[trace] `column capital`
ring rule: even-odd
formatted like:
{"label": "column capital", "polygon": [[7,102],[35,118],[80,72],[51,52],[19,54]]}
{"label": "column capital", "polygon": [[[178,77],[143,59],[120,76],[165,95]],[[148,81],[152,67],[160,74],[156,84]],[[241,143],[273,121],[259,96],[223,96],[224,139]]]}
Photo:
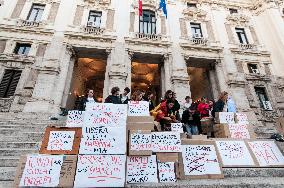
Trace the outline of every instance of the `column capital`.
{"label": "column capital", "polygon": [[128,57],[131,61],[132,60],[134,55],[134,51],[129,49],[130,48],[126,48],[126,52],[128,53]]}
{"label": "column capital", "polygon": [[106,48],[105,50],[107,55],[109,56],[111,53],[113,49],[114,48]]}
{"label": "column capital", "polygon": [[66,47],[67,53],[69,53],[71,57],[76,57],[76,53],[72,45],[67,45]]}

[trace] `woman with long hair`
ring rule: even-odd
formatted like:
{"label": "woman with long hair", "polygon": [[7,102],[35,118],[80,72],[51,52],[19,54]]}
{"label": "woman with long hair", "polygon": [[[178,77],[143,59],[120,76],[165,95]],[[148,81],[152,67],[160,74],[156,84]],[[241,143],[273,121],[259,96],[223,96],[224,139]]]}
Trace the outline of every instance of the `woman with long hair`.
{"label": "woman with long hair", "polygon": [[218,101],[214,104],[212,112],[212,116],[215,117],[215,113],[218,112],[223,112],[225,108],[224,108],[226,104],[228,97],[228,93],[225,91],[223,91],[220,95]]}

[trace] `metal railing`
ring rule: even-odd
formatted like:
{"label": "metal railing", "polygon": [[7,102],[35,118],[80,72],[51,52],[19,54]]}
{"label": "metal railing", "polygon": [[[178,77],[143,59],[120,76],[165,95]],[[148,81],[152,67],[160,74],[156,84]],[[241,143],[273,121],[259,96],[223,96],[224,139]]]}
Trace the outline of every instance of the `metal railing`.
{"label": "metal railing", "polygon": [[239,44],[239,48],[241,48],[243,50],[252,50],[256,49],[256,45],[252,44]]}
{"label": "metal railing", "polygon": [[201,45],[207,45],[208,43],[208,39],[206,39],[202,37],[203,38],[190,38],[191,43]]}
{"label": "metal railing", "polygon": [[19,26],[26,27],[39,27],[40,23],[40,22],[31,21],[25,20],[20,20],[19,22]]}

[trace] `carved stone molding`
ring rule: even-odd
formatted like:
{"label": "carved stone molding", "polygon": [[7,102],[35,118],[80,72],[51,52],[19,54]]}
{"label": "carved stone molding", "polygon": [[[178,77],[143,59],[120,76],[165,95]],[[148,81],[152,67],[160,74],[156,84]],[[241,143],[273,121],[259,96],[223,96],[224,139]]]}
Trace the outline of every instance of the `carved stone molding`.
{"label": "carved stone molding", "polygon": [[229,15],[228,15],[226,19],[228,24],[242,26],[247,26],[249,24],[250,20],[251,19],[247,16],[243,14],[231,14]]}
{"label": "carved stone molding", "polygon": [[0,63],[5,63],[5,66],[10,67],[14,67],[21,68],[21,67],[23,68],[25,64],[31,64],[35,63],[35,57],[33,56],[22,55],[12,54],[0,54]]}
{"label": "carved stone molding", "polygon": [[205,21],[207,17],[207,12],[201,9],[195,8],[188,8],[184,10],[183,13],[184,17],[189,20],[201,21]]}

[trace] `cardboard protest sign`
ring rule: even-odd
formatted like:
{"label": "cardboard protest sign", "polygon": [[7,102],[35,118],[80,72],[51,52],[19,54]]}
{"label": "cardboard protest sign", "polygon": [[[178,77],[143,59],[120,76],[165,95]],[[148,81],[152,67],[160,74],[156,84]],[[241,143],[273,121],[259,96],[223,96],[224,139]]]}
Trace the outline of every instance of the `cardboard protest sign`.
{"label": "cardboard protest sign", "polygon": [[103,126],[97,127],[85,126],[82,130],[82,136],[79,153],[82,154],[126,154],[126,132],[125,127],[107,127]]}
{"label": "cardboard protest sign", "polygon": [[129,101],[128,104],[128,116],[150,116],[149,109],[149,102],[145,101]]}
{"label": "cardboard protest sign", "polygon": [[124,187],[125,183],[125,169],[126,155],[79,155],[78,160],[75,180],[74,183],[74,187]]}
{"label": "cardboard protest sign", "polygon": [[135,155],[141,155],[139,156],[147,155],[151,155],[152,153],[152,141],[151,130],[145,130],[143,131],[130,131],[129,144],[129,154],[130,156]]}
{"label": "cardboard protest sign", "polygon": [[76,127],[78,128],[60,127],[47,127],[45,131],[44,137],[42,143],[41,148],[39,152],[41,154],[78,154],[79,150],[79,147],[82,134],[82,128]]}
{"label": "cardboard protest sign", "polygon": [[229,129],[231,137],[231,138],[238,139],[251,139],[250,134],[248,129],[248,125],[244,123],[239,123],[237,124],[228,124]]}
{"label": "cardboard protest sign", "polygon": [[205,178],[209,179],[216,178],[224,178],[224,175],[223,175],[219,157],[215,149],[214,142],[210,141],[190,140],[183,140],[182,143],[182,153],[180,159],[181,163],[180,167],[180,171],[182,179],[190,179]]}
{"label": "cardboard protest sign", "polygon": [[48,155],[50,156],[40,155],[28,155],[26,161],[25,167],[23,171],[19,186],[28,186],[35,187],[33,186],[50,187],[55,187],[59,185],[59,183],[61,167],[63,163],[63,156],[61,155],[54,156]]}
{"label": "cardboard protest sign", "polygon": [[220,155],[223,166],[224,167],[251,167],[256,166],[256,164],[245,142],[240,140],[216,140],[216,145]]}
{"label": "cardboard protest sign", "polygon": [[232,112],[218,112],[217,114],[216,112],[215,122],[218,123],[222,124],[231,123],[235,123],[234,117],[235,119],[235,114]]}
{"label": "cardboard protest sign", "polygon": [[284,157],[283,155],[274,141],[249,141],[248,144],[254,155],[260,167],[284,167]]}
{"label": "cardboard protest sign", "polygon": [[155,152],[181,152],[181,144],[180,133],[176,132],[152,132],[152,151]]}
{"label": "cardboard protest sign", "polygon": [[66,124],[67,127],[82,127],[83,125],[84,117],[84,113],[86,112],[82,111],[74,110],[72,111],[68,111],[68,114]]}
{"label": "cardboard protest sign", "polygon": [[176,132],[183,133],[183,124],[181,123],[171,123],[171,130],[172,132]]}
{"label": "cardboard protest sign", "polygon": [[120,104],[100,103],[92,103],[94,104],[88,106],[85,113],[84,118],[84,125],[97,126],[107,126],[120,127],[124,127],[126,126],[127,112],[127,105],[125,104]]}
{"label": "cardboard protest sign", "polygon": [[[53,156],[49,155],[39,155],[34,154],[34,155],[25,156],[21,156],[15,176],[14,185],[14,187],[19,187],[20,182],[23,176],[22,177],[25,167],[27,172],[24,179],[25,181],[26,179],[26,187],[40,187],[45,186],[42,184],[49,184],[46,180],[51,180],[51,182],[55,180],[57,181],[58,176],[59,175],[54,173],[53,166],[49,169],[53,169],[48,171],[46,170],[50,167],[49,162],[53,160]],[[59,179],[59,183],[56,187],[73,187],[73,183],[75,175],[77,159],[77,155],[72,155],[64,156],[60,155],[59,158],[63,157],[63,163],[61,166],[60,174]],[[32,161],[29,158],[29,156],[38,156],[37,158],[33,158]],[[57,163],[55,167],[56,167],[60,166],[59,162],[58,164]],[[26,165],[28,161],[28,166],[26,169]],[[35,166],[35,159],[36,161],[36,165],[38,165],[39,166]],[[48,187],[53,187],[49,185],[48,185]],[[50,179],[49,176],[53,177]],[[47,175],[45,177],[45,174],[49,174]],[[44,156],[44,158],[40,157]],[[31,176],[29,175],[32,174]],[[33,185],[30,184],[35,184]]]}
{"label": "cardboard protest sign", "polygon": [[249,122],[247,115],[244,113],[235,113],[235,121],[238,123],[244,123],[248,124]]}
{"label": "cardboard protest sign", "polygon": [[162,182],[176,182],[177,178],[176,180],[175,167],[175,163],[173,162],[166,162],[164,163],[158,163],[158,167],[159,181]]}
{"label": "cardboard protest sign", "polygon": [[143,157],[133,156],[127,157],[127,183],[148,183],[152,182],[154,183],[158,183],[157,170],[156,156],[154,155],[152,156],[141,156]]}

